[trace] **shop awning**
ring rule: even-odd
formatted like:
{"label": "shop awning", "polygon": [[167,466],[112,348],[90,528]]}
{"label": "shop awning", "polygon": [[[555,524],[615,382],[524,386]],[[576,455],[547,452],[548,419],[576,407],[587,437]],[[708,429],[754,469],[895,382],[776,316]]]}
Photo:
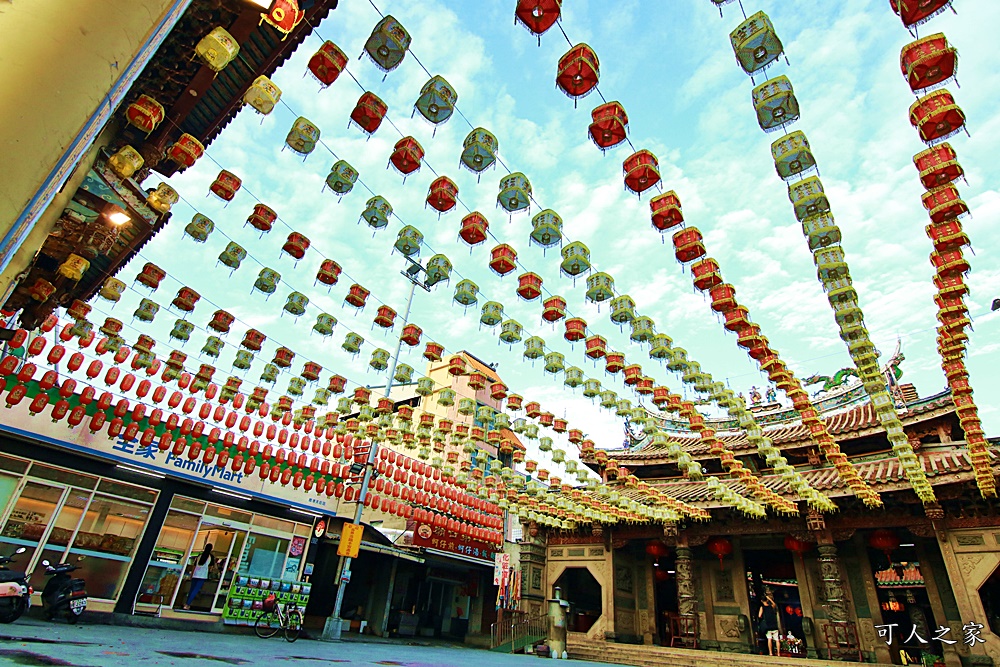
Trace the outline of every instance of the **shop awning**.
{"label": "shop awning", "polygon": [[[373,543],[372,542],[362,541],[360,544],[360,550],[376,553],[390,555],[420,563],[426,562],[424,558],[410,550]],[[331,540],[334,544],[339,544],[339,540]]]}

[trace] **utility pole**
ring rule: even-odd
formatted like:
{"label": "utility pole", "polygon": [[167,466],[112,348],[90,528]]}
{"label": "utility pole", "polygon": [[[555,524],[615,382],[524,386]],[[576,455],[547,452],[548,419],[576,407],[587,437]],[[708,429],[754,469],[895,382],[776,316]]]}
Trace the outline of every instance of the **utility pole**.
{"label": "utility pole", "polygon": [[[353,558],[341,557],[338,569],[338,584],[334,609],[324,628],[322,639],[334,641],[341,639],[342,623],[341,613],[345,589],[351,578],[351,566]],[[407,324],[415,292],[417,285],[429,292],[430,288],[419,275],[427,270],[418,262],[404,255],[410,265],[401,273],[411,284],[403,317],[401,328]],[[373,440],[370,447],[359,492],[353,524],[360,525],[365,501],[378,453],[378,442]],[[389,398],[393,384],[394,376],[403,342],[400,332],[395,352],[392,358],[385,384],[384,397]]]}

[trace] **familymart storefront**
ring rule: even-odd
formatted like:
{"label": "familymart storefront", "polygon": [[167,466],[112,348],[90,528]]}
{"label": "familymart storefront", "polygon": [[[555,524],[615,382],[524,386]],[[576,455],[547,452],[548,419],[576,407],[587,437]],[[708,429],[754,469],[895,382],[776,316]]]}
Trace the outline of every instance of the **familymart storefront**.
{"label": "familymart storefront", "polygon": [[[162,451],[147,459],[118,440],[96,447],[16,432],[6,423],[0,425],[0,554],[8,555],[23,546],[27,551],[17,557],[16,568],[26,570],[36,591],[45,585],[43,561],[73,563],[81,567],[73,575],[85,579],[90,599],[88,613],[154,614],[165,617],[215,621],[222,615],[228,623],[243,623],[266,587],[284,591],[303,606],[308,600],[306,559],[313,523],[324,508],[315,513],[275,495],[288,489],[256,479],[215,479]],[[201,588],[191,597],[193,565],[208,543],[212,545],[215,564]]]}

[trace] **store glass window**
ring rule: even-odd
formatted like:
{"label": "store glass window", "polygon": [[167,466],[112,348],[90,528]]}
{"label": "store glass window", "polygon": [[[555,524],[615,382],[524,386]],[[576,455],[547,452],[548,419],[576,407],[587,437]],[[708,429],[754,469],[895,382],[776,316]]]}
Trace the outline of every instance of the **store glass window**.
{"label": "store glass window", "polygon": [[0,470],[6,471],[20,475],[26,472],[31,463],[30,461],[7,456],[0,454]]}
{"label": "store glass window", "polygon": [[126,574],[151,510],[150,506],[115,497],[96,495],[88,507],[70,550],[70,560],[82,568],[73,575],[86,580],[88,593],[95,598],[106,599],[115,599]]}
{"label": "store glass window", "polygon": [[141,585],[137,603],[158,606],[171,604],[181,576],[186,553],[194,539],[200,520],[200,516],[171,509],[167,514]]}
{"label": "store glass window", "polygon": [[[53,564],[63,562],[69,546],[72,541],[93,493],[88,490],[70,488],[62,506],[55,516],[55,520],[50,525],[50,531],[39,556],[34,559],[35,567],[29,580],[36,590],[43,588],[47,579],[44,573],[44,568],[40,567],[41,563],[46,560]],[[67,561],[76,564],[83,554],[76,554],[76,558],[66,558]]]}
{"label": "store glass window", "polygon": [[35,463],[32,465],[29,476],[35,478],[51,481],[84,489],[94,489],[98,482],[98,478],[74,472],[66,469],[56,468]]}
{"label": "store glass window", "polygon": [[261,534],[252,534],[247,538],[245,550],[240,562],[239,573],[264,578],[284,578],[284,572],[285,559],[290,543],[290,539]]}

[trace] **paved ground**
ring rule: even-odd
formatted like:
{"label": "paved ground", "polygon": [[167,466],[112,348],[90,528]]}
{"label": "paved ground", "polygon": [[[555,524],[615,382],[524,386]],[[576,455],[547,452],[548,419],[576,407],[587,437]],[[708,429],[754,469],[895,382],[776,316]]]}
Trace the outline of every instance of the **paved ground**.
{"label": "paved ground", "polygon": [[[70,625],[22,618],[13,624],[0,626],[0,665],[70,665],[76,667],[146,666],[211,667],[267,665],[271,667],[308,667],[331,663],[350,665],[376,665],[410,667],[529,667],[543,660],[535,656],[507,655],[467,647],[408,643],[404,640],[373,643],[355,640],[332,643],[303,639],[289,644],[278,636],[265,640],[252,635],[182,631],[99,625]],[[573,661],[576,666],[599,665],[595,663]]]}

